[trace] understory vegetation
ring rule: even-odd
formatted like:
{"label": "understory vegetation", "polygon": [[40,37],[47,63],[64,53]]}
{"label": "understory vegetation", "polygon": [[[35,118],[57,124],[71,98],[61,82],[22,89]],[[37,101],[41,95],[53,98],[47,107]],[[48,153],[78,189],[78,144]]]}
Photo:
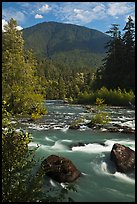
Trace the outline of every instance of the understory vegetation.
{"label": "understory vegetation", "polygon": [[123,92],[120,88],[111,90],[113,89],[108,90],[106,87],[102,87],[101,89],[97,90],[94,92],[89,93],[85,92],[78,95],[78,99],[77,102],[83,104],[93,104],[95,103],[97,98],[100,98],[104,100],[107,105],[122,106],[129,106],[131,102],[133,105],[135,102],[135,95],[133,91],[132,90],[130,91],[123,90]]}
{"label": "understory vegetation", "polygon": [[101,98],[96,98],[95,109],[96,113],[93,117],[92,115],[91,122],[93,125],[100,124],[107,124],[110,120],[109,114],[105,111],[106,105],[104,102],[105,101]]}

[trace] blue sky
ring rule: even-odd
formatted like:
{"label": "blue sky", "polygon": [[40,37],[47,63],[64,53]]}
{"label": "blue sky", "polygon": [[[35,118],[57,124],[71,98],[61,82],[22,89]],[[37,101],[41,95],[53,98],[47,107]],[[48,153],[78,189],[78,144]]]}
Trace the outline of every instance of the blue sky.
{"label": "blue sky", "polygon": [[135,20],[135,2],[2,2],[2,25],[6,24],[11,17],[17,20],[18,26],[19,29],[29,27],[42,22],[48,21],[52,21],[64,23],[69,23],[79,25],[98,30],[104,32],[108,31],[111,26],[111,24],[116,23],[120,25],[120,31],[125,27],[126,20],[129,15]]}

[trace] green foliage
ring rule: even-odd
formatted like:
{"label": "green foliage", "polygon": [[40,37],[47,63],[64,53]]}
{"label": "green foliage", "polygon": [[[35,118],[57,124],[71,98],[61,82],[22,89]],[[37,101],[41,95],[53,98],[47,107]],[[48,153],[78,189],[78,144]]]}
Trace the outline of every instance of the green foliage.
{"label": "green foliage", "polygon": [[98,124],[107,124],[110,120],[109,114],[106,112],[104,110],[106,106],[104,103],[104,100],[100,98],[96,98],[96,102],[95,105],[96,103],[95,109],[97,113],[92,117],[91,122],[91,123],[95,125]]}
{"label": "green foliage", "polygon": [[[46,22],[23,30],[23,35],[25,47],[33,50],[38,59],[38,64],[31,54],[26,54],[25,61],[28,65],[28,71],[30,66],[34,72],[35,69],[35,81],[33,76],[31,77],[29,82],[34,82],[29,86],[32,88],[29,95],[31,95],[32,91],[42,94],[47,99],[62,99],[71,97],[74,102],[79,101],[89,103],[94,103],[97,97],[102,98],[109,95],[109,98],[105,98],[108,104],[127,104],[125,97],[123,99],[118,98],[114,92],[114,99],[116,96],[116,102],[112,101],[113,97],[108,94],[103,94],[103,89],[99,93],[95,92],[105,86],[108,90],[112,89],[112,93],[119,88],[123,91],[125,90],[129,92],[135,89],[135,66],[134,62],[135,56],[134,50],[135,46],[134,37],[134,24],[130,16],[124,30],[125,32],[122,37],[118,24],[113,24],[108,32],[106,32],[112,36],[105,35],[97,31],[79,26],[62,24],[53,22]],[[14,87],[9,84],[9,88],[5,83],[3,94],[7,90],[8,93],[12,93],[12,87],[15,90],[21,90],[21,86],[18,84],[14,84]],[[15,110],[18,110],[18,104],[25,102],[18,100],[18,91],[14,92],[14,98],[17,98],[17,104]],[[104,44],[107,43],[106,48],[107,48],[106,55],[104,52]],[[37,113],[32,113],[32,118],[37,118]],[[15,60],[20,62],[18,65],[24,66],[21,60]],[[23,88],[22,92],[21,99],[26,92]],[[31,106],[30,101],[27,107]],[[12,95],[9,99],[12,101]],[[5,59],[9,59],[8,55]],[[9,70],[5,72],[10,73]],[[6,74],[3,76],[7,78]],[[12,105],[16,104],[12,102]],[[17,55],[16,57],[20,59]]]}
{"label": "green foliage", "polygon": [[94,93],[93,92],[89,93],[85,91],[84,93],[80,93],[78,96],[77,102],[83,104],[93,104],[95,101],[96,97]]}
{"label": "green foliage", "polygon": [[81,94],[78,97],[78,103],[85,104],[94,104],[96,99],[96,98],[100,98],[104,100],[107,104],[108,105],[125,106],[129,106],[129,102],[130,103],[134,104],[135,99],[135,95],[133,91],[132,90],[128,91],[124,90],[122,91],[120,88],[111,90],[113,89],[108,90],[106,87],[102,87],[101,89],[97,90],[96,91],[91,93]]}
{"label": "green foliage", "polygon": [[135,29],[133,21],[133,19],[129,16],[128,20],[123,30],[123,31],[125,31],[121,37],[121,33],[119,30],[119,25],[115,24],[112,24],[112,27],[107,33],[111,34],[112,38],[111,38],[110,42],[107,43],[106,47],[107,49],[105,58],[103,60],[103,65],[99,68],[98,69],[96,73],[96,79],[94,82],[94,86],[93,84],[94,89],[98,89],[102,87],[102,86],[106,86],[109,89],[116,89],[119,87],[124,90],[125,89],[128,91],[132,90],[135,91],[135,42],[134,37]]}
{"label": "green foliage", "polygon": [[85,118],[81,117],[77,119],[72,122],[71,126],[74,127],[79,125],[83,123],[84,123],[84,119]]}
{"label": "green foliage", "polygon": [[64,66],[57,63],[56,64],[51,61],[46,59],[47,60],[38,61],[38,68],[39,77],[42,78],[42,92],[46,92],[45,97],[47,99],[62,99],[69,98],[73,101],[75,101],[75,100],[80,93],[89,91],[93,80],[94,74],[92,70],[83,68],[81,69],[76,65],[75,64],[75,68],[73,71],[68,65]]}
{"label": "green foliage", "polygon": [[32,53],[33,52],[27,51],[24,52],[24,40],[23,40],[21,31],[18,31],[16,27],[17,25],[16,21],[13,19],[9,19],[11,20],[7,23],[9,24],[5,26],[6,32],[3,33],[2,49],[2,89],[3,87],[2,96],[3,100],[6,100],[9,104],[8,110],[13,112],[15,114],[25,113],[26,114],[30,114],[36,110],[39,105],[41,106],[43,102],[43,97],[41,93],[41,86],[39,83],[39,81],[36,68],[37,64],[37,63]]}
{"label": "green foliage", "polygon": [[100,113],[99,113],[92,117],[91,121],[93,125],[94,123],[94,125],[97,124],[107,124],[110,120],[110,118],[108,118],[108,113],[104,112]]}
{"label": "green foliage", "polygon": [[41,116],[47,114],[47,110],[45,108],[44,109],[42,104],[40,107],[40,104],[37,108],[36,106],[35,112],[32,112],[31,117],[32,120],[35,120],[41,117],[43,117]]}
{"label": "green foliage", "polygon": [[44,22],[23,30],[23,37],[25,42],[25,46],[28,50],[31,48],[40,59],[45,58],[49,58],[58,63],[62,65],[69,65],[74,70],[76,65],[81,68],[84,67],[96,68],[101,65],[101,60],[105,52],[104,48],[105,42],[109,41],[110,37],[103,33],[96,30],[86,28],[82,26],[73,25],[53,22]]}
{"label": "green foliage", "polygon": [[66,189],[59,188],[53,189],[52,188],[48,189],[48,186],[45,186],[44,183],[45,177],[44,179],[45,173],[40,166],[39,168],[39,161],[36,157],[36,151],[38,147],[32,149],[28,146],[31,141],[31,134],[22,130],[16,132],[16,128],[12,125],[10,121],[11,115],[7,110],[8,105],[7,105],[6,101],[3,101],[2,110],[2,202],[46,202],[69,201],[73,200],[67,196],[68,191],[76,189],[71,184],[66,187]]}
{"label": "green foliage", "polygon": [[103,107],[102,106],[104,102],[105,101],[101,98],[96,98],[96,104],[99,108],[99,106]]}
{"label": "green foliage", "polygon": [[[31,134],[27,132],[25,132],[21,130],[18,132],[16,130],[11,124],[9,119],[11,115],[7,110],[7,105],[5,101],[3,102],[2,111],[2,201],[5,202],[21,202],[29,200],[30,196],[30,194],[28,194],[28,185],[27,185],[32,178],[31,173],[32,175],[32,167],[35,163],[34,156],[34,148],[33,150],[29,150],[28,145],[30,143],[31,139]],[[30,187],[29,192],[30,192],[35,189],[31,188]],[[37,182],[37,187],[35,188],[39,187]]]}

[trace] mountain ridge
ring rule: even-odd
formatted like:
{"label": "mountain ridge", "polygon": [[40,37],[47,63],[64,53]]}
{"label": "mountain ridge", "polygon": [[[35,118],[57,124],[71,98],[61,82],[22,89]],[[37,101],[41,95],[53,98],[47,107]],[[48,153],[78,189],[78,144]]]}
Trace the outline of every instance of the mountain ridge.
{"label": "mountain ridge", "polygon": [[[37,56],[40,57],[44,58],[44,57],[52,59],[56,61],[57,57],[63,64],[66,58],[68,60],[67,61],[71,63],[71,56],[77,54],[79,50],[79,58],[83,57],[83,63],[81,63],[82,67],[84,64],[89,67],[89,63],[85,63],[86,58],[88,62],[87,56],[92,58],[93,63],[91,63],[91,66],[95,66],[94,59],[95,58],[97,58],[96,62],[97,61],[98,61],[97,65],[98,67],[101,62],[103,56],[104,56],[105,52],[105,48],[106,43],[110,40],[110,36],[99,31],[94,29],[86,28],[88,27],[72,24],[61,23],[57,22],[52,21],[48,22],[45,22],[34,25],[28,28],[23,29],[23,36],[25,43],[25,47],[28,49],[32,49]],[[76,64],[78,60],[77,58],[76,62]],[[85,53],[85,56],[84,54],[80,53]]]}

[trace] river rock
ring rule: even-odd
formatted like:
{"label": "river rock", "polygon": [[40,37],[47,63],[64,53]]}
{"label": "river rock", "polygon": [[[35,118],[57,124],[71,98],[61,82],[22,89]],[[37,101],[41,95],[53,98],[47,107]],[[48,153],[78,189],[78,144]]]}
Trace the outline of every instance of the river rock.
{"label": "river rock", "polygon": [[74,130],[79,129],[80,129],[80,124],[74,124],[70,125],[69,129],[76,129]]}
{"label": "river rock", "polygon": [[127,133],[127,134],[131,133],[135,134],[135,130],[130,127],[126,126],[123,126],[122,134],[123,133]]}
{"label": "river rock", "polygon": [[75,166],[72,162],[72,161],[66,158],[57,156],[55,155],[51,155],[45,159],[42,163],[42,169],[45,171],[46,175],[59,182],[72,182],[76,180],[80,175],[81,174],[80,172]]}
{"label": "river rock", "polygon": [[110,155],[110,160],[114,162],[116,167],[117,171],[124,173],[132,172],[135,168],[135,151],[131,149],[130,148],[120,144],[116,143],[115,143],[112,148]]}
{"label": "river rock", "polygon": [[92,121],[90,121],[91,122],[84,124],[89,128],[96,129],[100,129],[104,126],[103,125],[98,123],[96,124],[92,123]]}

